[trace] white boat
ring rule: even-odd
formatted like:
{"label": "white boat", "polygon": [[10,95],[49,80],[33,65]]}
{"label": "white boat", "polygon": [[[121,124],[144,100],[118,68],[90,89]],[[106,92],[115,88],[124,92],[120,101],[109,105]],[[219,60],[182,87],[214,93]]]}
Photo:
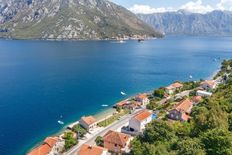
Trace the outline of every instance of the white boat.
{"label": "white boat", "polygon": [[125,41],[124,40],[120,40],[119,43],[125,43]]}
{"label": "white boat", "polygon": [[58,120],[58,123],[62,125],[64,124],[64,122],[60,120]]}
{"label": "white boat", "polygon": [[188,77],[191,79],[194,77],[191,75]]}
{"label": "white boat", "polygon": [[127,94],[126,93],[121,91],[121,95],[126,96]]}
{"label": "white boat", "polygon": [[104,107],[108,107],[110,105],[103,104],[100,106]]}

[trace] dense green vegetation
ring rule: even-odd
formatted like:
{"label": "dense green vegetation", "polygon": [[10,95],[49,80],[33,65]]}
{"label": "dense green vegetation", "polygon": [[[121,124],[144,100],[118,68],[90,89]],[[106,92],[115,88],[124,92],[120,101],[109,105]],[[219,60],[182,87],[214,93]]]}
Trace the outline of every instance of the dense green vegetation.
{"label": "dense green vegetation", "polygon": [[95,139],[95,142],[98,147],[99,146],[103,147],[104,145],[103,137],[99,136]]}
{"label": "dense green vegetation", "polygon": [[65,143],[64,147],[65,151],[69,149],[76,144],[77,144],[77,140],[78,139],[74,138],[74,136],[73,132],[66,132],[63,137],[64,140],[65,138]]}
{"label": "dense green vegetation", "polygon": [[77,132],[78,137],[80,138],[84,137],[84,136],[87,132],[84,128],[79,125],[81,124],[79,124],[75,125],[72,129],[76,134]]}
{"label": "dense green vegetation", "polygon": [[[232,155],[232,76],[230,75],[225,85],[220,85],[211,98],[205,99],[197,106],[193,108],[191,115],[191,120],[188,122],[184,122],[161,120],[156,120],[149,124],[147,126],[143,134],[143,135],[136,137],[132,142],[132,154],[139,155],[164,155],[168,154],[175,155]],[[223,75],[232,71],[228,71],[228,66],[232,66],[232,61],[231,60],[227,61],[224,61],[222,65],[222,71],[218,74]]]}

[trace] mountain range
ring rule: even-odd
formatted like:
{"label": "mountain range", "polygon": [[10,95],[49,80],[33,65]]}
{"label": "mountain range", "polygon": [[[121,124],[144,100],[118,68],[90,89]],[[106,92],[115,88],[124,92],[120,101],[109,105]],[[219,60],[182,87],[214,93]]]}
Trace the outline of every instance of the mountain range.
{"label": "mountain range", "polygon": [[145,22],[152,26],[154,28],[165,33],[166,34],[176,34],[197,35],[232,35],[232,12],[228,11],[216,11],[209,12],[205,14],[195,13],[188,12],[184,10],[178,10],[180,11],[172,12],[157,13],[151,14],[138,14],[137,16]]}
{"label": "mountain range", "polygon": [[0,38],[25,39],[108,39],[123,36],[143,35],[155,37],[160,37],[163,35],[156,31],[150,26],[146,24],[135,15],[123,7],[106,0],[0,0]]}

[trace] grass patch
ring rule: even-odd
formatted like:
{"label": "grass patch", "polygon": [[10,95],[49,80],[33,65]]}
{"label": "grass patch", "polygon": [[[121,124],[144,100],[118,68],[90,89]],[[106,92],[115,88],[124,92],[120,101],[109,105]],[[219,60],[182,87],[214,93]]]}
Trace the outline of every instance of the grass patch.
{"label": "grass patch", "polygon": [[102,121],[97,124],[99,127],[105,127],[111,124],[117,120],[121,117],[129,113],[129,110],[124,109],[122,110],[118,113]]}

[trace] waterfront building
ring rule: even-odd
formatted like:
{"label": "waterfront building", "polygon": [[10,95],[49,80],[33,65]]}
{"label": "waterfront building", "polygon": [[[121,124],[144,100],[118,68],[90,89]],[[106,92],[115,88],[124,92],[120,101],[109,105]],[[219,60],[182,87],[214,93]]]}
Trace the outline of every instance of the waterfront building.
{"label": "waterfront building", "polygon": [[58,137],[47,137],[41,145],[35,148],[28,153],[28,155],[45,155],[49,154],[53,147],[55,146],[59,139]]}
{"label": "waterfront building", "polygon": [[181,89],[182,87],[183,89],[183,84],[179,83],[180,82],[176,82],[166,87],[165,88],[165,92],[170,95],[174,93],[176,91]]}
{"label": "waterfront building", "polygon": [[94,129],[95,128],[97,124],[97,120],[92,116],[88,116],[86,117],[82,117],[79,122],[82,127],[89,131],[90,130]]}
{"label": "waterfront building", "polygon": [[135,97],[135,100],[142,103],[142,105],[145,105],[149,104],[150,101],[147,95],[148,94],[143,93],[145,94],[140,94]]}

